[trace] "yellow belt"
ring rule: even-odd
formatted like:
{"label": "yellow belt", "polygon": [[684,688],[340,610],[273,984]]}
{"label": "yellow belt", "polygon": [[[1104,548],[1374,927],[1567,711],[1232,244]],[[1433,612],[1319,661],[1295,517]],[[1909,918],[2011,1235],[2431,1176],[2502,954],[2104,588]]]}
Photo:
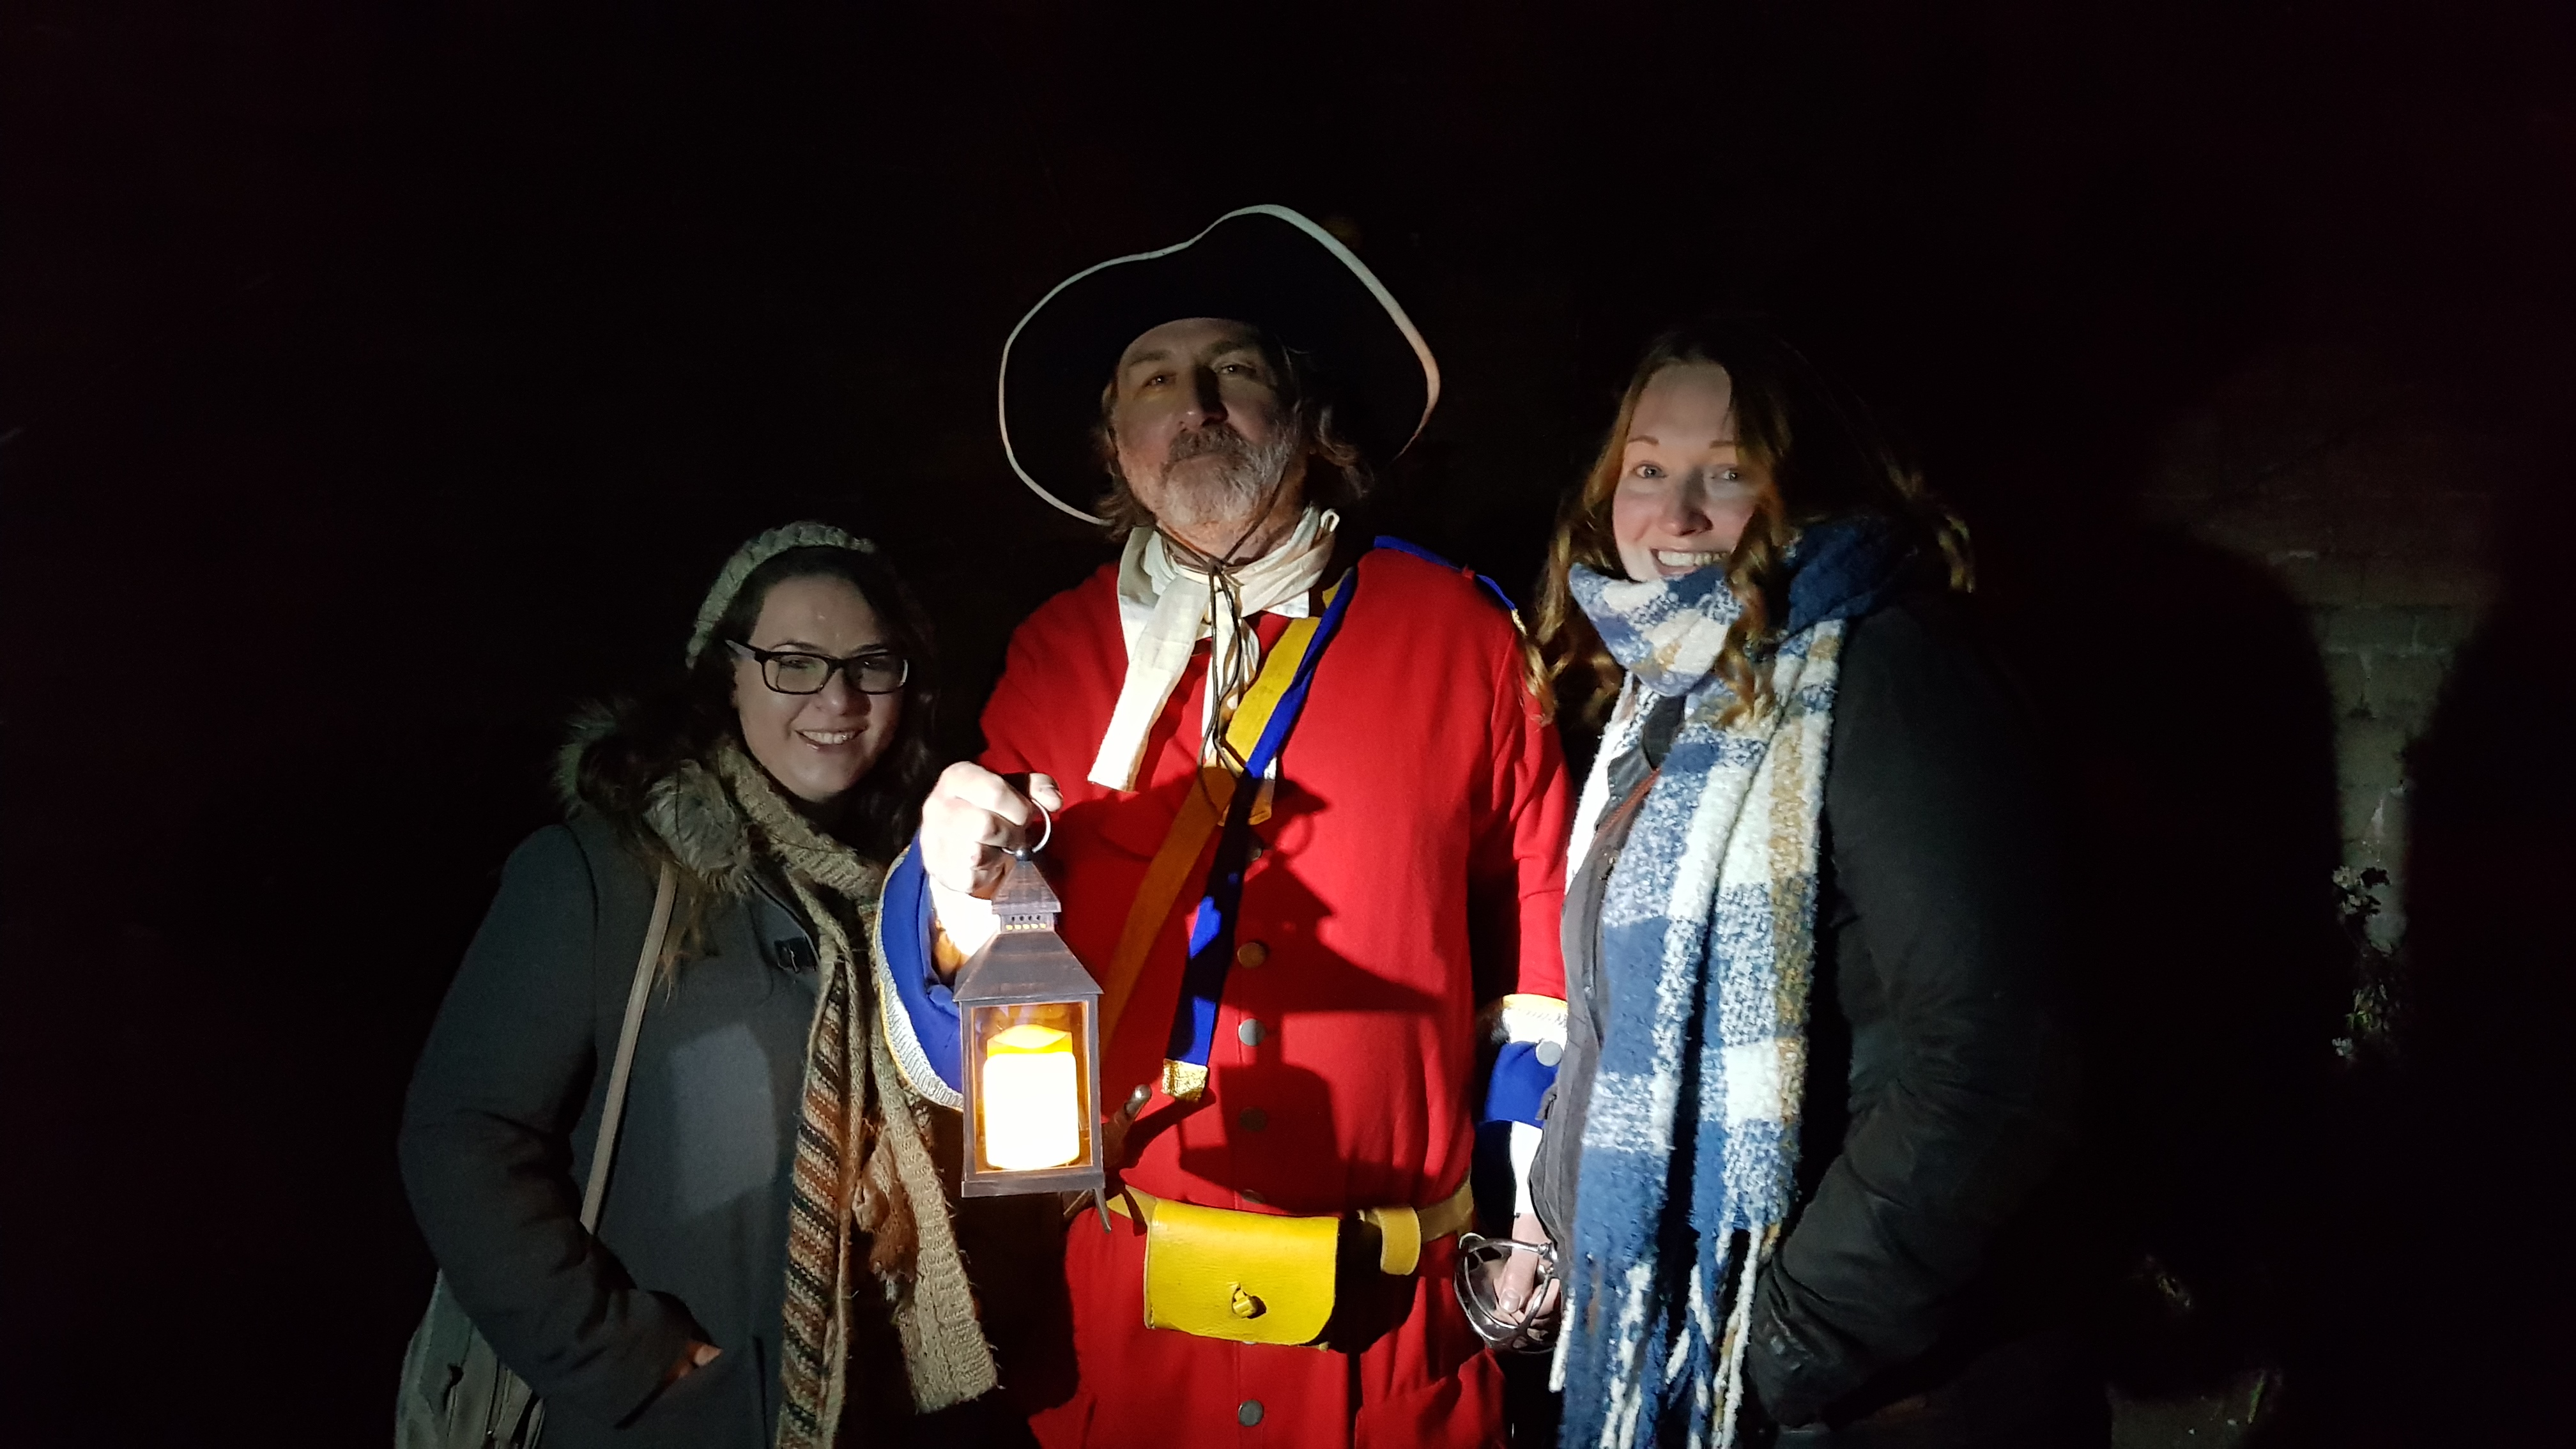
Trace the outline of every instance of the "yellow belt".
{"label": "yellow belt", "polygon": [[[1246,1213],[1161,1199],[1130,1186],[1108,1201],[1112,1211],[1143,1222],[1147,1233],[1143,1292],[1145,1325],[1235,1342],[1292,1345],[1319,1342],[1334,1307],[1339,1218]],[[1402,1206],[1363,1209],[1358,1215],[1381,1231],[1380,1269],[1391,1275],[1409,1275],[1418,1268],[1422,1243],[1459,1233],[1472,1221],[1472,1191],[1465,1184],[1440,1204],[1424,1209]]]}
{"label": "yellow belt", "polygon": [[[1471,1184],[1464,1183],[1446,1200],[1425,1209],[1402,1205],[1361,1209],[1356,1215],[1379,1229],[1381,1236],[1380,1271],[1400,1277],[1416,1271],[1422,1245],[1463,1232],[1473,1221],[1474,1202]],[[1157,1210],[1168,1202],[1130,1185],[1108,1199],[1109,1210],[1152,1226]],[[1281,1215],[1241,1213],[1223,1209],[1197,1208],[1197,1212],[1220,1212],[1269,1224],[1282,1221]]]}

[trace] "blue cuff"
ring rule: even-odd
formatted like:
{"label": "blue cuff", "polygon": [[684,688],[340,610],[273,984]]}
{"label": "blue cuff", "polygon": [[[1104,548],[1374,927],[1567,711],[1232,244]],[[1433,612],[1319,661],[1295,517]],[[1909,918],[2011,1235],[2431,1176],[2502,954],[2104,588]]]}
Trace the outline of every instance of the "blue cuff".
{"label": "blue cuff", "polygon": [[888,874],[884,890],[880,934],[896,1001],[906,1017],[921,1055],[944,1085],[953,1091],[962,1090],[959,1017],[948,987],[937,980],[931,946],[934,916],[929,886],[916,849],[905,851]]}
{"label": "blue cuff", "polygon": [[1514,1042],[1500,1046],[1492,1072],[1481,1122],[1514,1121],[1542,1126],[1541,1107],[1545,1095],[1555,1082],[1558,1069],[1555,1064],[1541,1061],[1539,1054],[1542,1043]]}

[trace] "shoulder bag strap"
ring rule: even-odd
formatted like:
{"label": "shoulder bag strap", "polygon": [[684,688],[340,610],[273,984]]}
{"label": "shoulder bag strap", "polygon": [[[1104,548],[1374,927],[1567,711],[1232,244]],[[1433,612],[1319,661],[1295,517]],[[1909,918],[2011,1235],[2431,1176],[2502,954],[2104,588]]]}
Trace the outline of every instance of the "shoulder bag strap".
{"label": "shoulder bag strap", "polygon": [[[1189,791],[1131,903],[1107,973],[1101,978],[1100,1041],[1106,1050],[1132,997],[1146,962],[1206,845],[1228,814],[1238,777],[1224,764],[1203,767],[1198,788]],[[1225,733],[1227,748],[1238,762],[1255,754],[1277,708],[1295,684],[1309,654],[1320,648],[1318,632],[1331,605],[1292,622],[1267,653],[1255,681],[1238,704]],[[1328,600],[1341,596],[1327,590]]]}
{"label": "shoulder bag strap", "polygon": [[633,978],[608,1085],[581,1213],[584,1231],[595,1230],[603,1203],[626,1100],[634,1054],[651,987],[667,935],[676,893],[676,869],[667,861],[660,868],[650,921]]}

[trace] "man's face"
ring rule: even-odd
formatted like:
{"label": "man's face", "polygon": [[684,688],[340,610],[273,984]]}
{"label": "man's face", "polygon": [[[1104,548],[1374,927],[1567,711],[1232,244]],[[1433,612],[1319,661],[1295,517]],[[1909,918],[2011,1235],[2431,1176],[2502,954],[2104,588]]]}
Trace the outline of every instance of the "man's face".
{"label": "man's face", "polygon": [[1115,378],[1110,421],[1121,474],[1159,525],[1201,547],[1221,548],[1233,540],[1212,535],[1252,526],[1265,504],[1297,506],[1307,445],[1284,397],[1279,369],[1254,328],[1241,322],[1208,317],[1169,321],[1138,336],[1122,353]]}

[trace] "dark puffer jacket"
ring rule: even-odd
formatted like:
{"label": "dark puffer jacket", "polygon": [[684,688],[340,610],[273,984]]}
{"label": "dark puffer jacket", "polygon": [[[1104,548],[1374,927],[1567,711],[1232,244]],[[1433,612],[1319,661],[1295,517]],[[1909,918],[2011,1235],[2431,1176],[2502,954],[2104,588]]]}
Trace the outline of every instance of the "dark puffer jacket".
{"label": "dark puffer jacket", "polygon": [[[1963,1431],[1966,1420],[2045,1419],[2066,1434],[2100,1417],[2101,1392],[2087,1381],[2068,1332],[2080,1222],[2060,1185],[2078,1114],[2074,1035],[2057,1002],[2064,960],[2052,830],[2019,714],[1950,595],[1923,595],[1855,620],[1846,634],[1828,764],[1809,1068],[1802,1112],[1800,1204],[1782,1248],[1758,1285],[1747,1370],[1756,1397],[1778,1423],[1794,1426],[1871,1417],[1952,1423],[1871,1443],[2000,1443]],[[1570,1029],[1533,1184],[1534,1202],[1554,1239],[1572,1241],[1580,1136],[1609,1002],[1597,955],[1601,890],[1633,812],[1613,807],[1599,843],[1569,883],[1565,931]],[[1633,761],[1610,798],[1627,804],[1647,774]]]}

